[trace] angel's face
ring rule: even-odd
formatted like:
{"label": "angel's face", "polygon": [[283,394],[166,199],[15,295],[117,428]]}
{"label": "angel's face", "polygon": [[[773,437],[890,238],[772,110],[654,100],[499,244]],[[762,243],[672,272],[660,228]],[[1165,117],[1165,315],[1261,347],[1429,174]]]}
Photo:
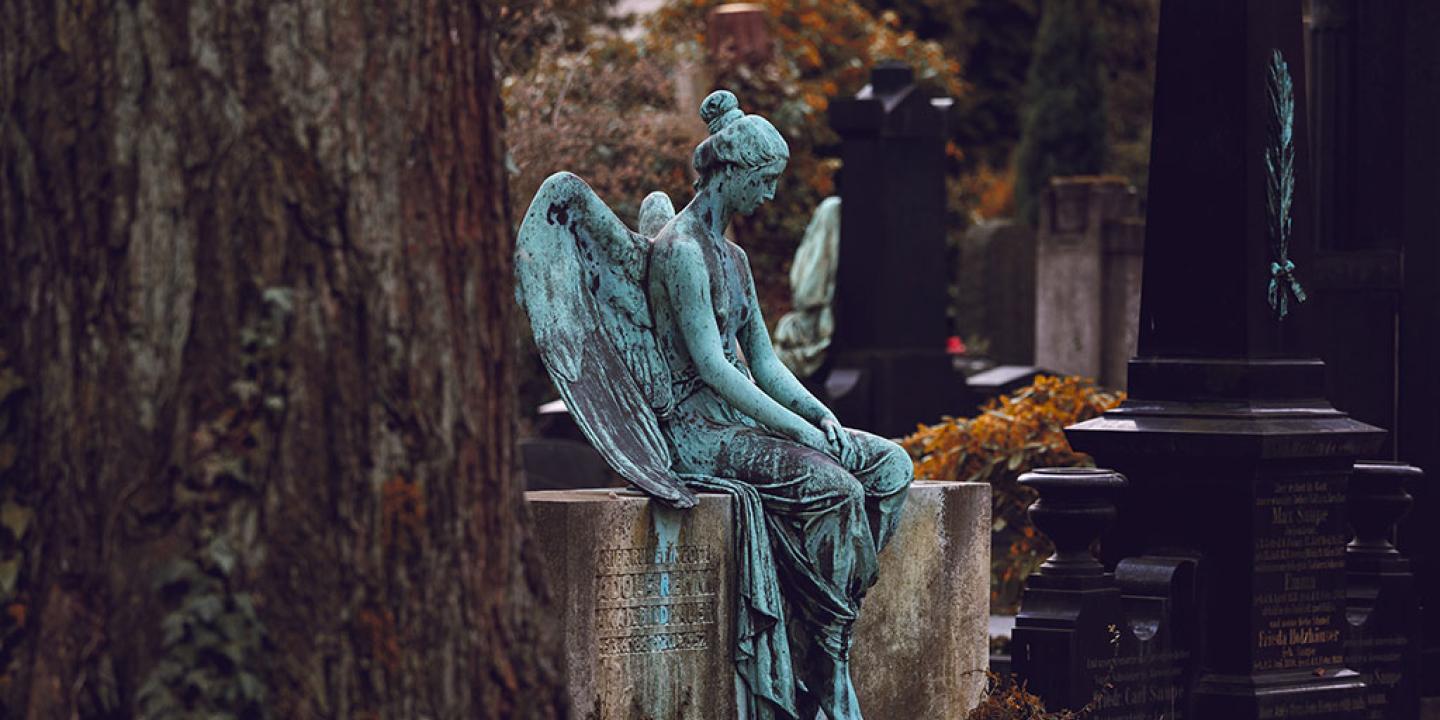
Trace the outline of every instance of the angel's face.
{"label": "angel's face", "polygon": [[727,184],[727,193],[730,197],[732,207],[737,211],[747,215],[754,212],[757,208],[774,197],[778,179],[787,164],[784,160],[779,160],[758,167],[738,168]]}

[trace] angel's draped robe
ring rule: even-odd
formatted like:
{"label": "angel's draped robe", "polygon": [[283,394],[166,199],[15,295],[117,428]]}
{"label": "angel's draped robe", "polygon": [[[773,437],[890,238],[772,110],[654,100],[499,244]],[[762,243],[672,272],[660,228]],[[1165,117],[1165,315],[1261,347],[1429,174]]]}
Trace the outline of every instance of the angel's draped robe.
{"label": "angel's draped robe", "polygon": [[[857,451],[848,464],[769,430],[734,407],[700,379],[672,312],[658,311],[656,333],[671,370],[674,407],[659,420],[674,457],[674,468],[693,487],[727,492],[736,498],[741,538],[737,630],[737,666],[751,694],[748,717],[811,717],[820,708],[833,720],[858,720],[861,716],[847,670],[851,635],[864,593],[877,581],[877,553],[893,535],[913,472],[913,462],[899,445],[865,432],[848,430]],[[748,378],[751,374],[737,351],[737,335],[747,322],[764,322],[754,311],[748,263],[739,248],[726,242],[724,257],[706,247],[713,308],[727,359]],[[656,302],[656,279],[651,277],[652,309],[666,305]]]}

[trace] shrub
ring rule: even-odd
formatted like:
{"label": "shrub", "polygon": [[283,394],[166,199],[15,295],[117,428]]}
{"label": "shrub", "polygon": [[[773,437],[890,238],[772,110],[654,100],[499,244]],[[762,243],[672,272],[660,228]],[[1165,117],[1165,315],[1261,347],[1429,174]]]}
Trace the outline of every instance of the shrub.
{"label": "shrub", "polygon": [[628,226],[635,228],[641,199],[653,190],[664,190],[679,207],[691,198],[689,156],[705,130],[695,109],[683,113],[673,101],[673,81],[665,59],[648,55],[622,38],[595,38],[579,51],[568,52],[558,48],[543,54],[525,74],[506,78],[504,86],[509,157],[512,221],[518,225],[535,191],[547,176],[564,169],[581,176]]}
{"label": "shrub", "polygon": [[1014,612],[1025,577],[1053,552],[1053,546],[1030,522],[1027,511],[1037,495],[1017,482],[1020,475],[1036,467],[1093,466],[1091,458],[1070,448],[1062,432],[1066,426],[1095,417],[1123,401],[1124,393],[1104,391],[1083,378],[1039,376],[1033,383],[1012,395],[990,400],[975,418],[947,418],[934,426],[923,426],[901,443],[916,461],[916,478],[987,483],[992,487],[993,505],[991,587],[992,610]]}
{"label": "shrub", "polygon": [[[894,13],[873,14],[856,0],[761,0],[776,47],[772,59],[761,67],[721,60],[710,63],[712,88],[729,88],[738,95],[743,110],[768,117],[790,144],[791,160],[773,200],[750,218],[736,218],[733,229],[750,256],[768,316],[789,298],[785,272],[813,211],[822,199],[836,192],[837,136],[829,127],[826,112],[830,98],[855,95],[868,80],[870,69],[881,60],[898,59],[913,67],[917,82],[934,93],[962,99],[967,91],[960,74],[960,63],[945,55],[939,43],[923,41],[904,28]],[[707,41],[707,13],[723,0],[671,0],[651,17],[646,42],[648,52],[698,58]],[[954,144],[947,151],[953,159],[963,156]]]}

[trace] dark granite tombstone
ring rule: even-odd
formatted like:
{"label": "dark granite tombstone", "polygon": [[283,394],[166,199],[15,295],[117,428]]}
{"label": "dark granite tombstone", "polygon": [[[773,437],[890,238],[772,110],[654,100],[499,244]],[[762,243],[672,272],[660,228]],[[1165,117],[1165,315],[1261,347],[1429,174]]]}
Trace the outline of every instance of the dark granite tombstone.
{"label": "dark granite tombstone", "polygon": [[[1193,716],[1190,689],[1194,682],[1195,666],[1193,649],[1198,646],[1200,627],[1197,597],[1196,558],[1181,556],[1142,556],[1119,561],[1114,572],[1122,594],[1124,622],[1121,638],[1120,658],[1108,676],[1113,690],[1101,699],[1099,717],[1108,720],[1178,720]],[[1088,660],[1092,667],[1099,668],[1102,662],[1098,657]]]}
{"label": "dark granite tombstone", "polygon": [[1126,481],[1116,472],[1092,468],[1043,469],[1023,476],[1019,482],[1037,490],[1041,497],[1029,510],[1034,523],[1056,544],[1056,554],[1028,579],[1012,638],[1012,662],[1017,675],[1052,709],[1089,707],[1092,717],[1102,720],[1174,720],[1192,715],[1190,704],[1199,629],[1196,558],[1184,556],[1144,556],[1123,560],[1108,574],[1089,549],[1115,517],[1114,500]]}
{"label": "dark granite tombstone", "polygon": [[830,123],[841,137],[843,162],[841,242],[836,291],[836,329],[831,352],[835,358],[832,373],[847,376],[845,382],[825,382],[833,390],[832,405],[845,423],[890,437],[914,431],[917,422],[931,422],[960,408],[964,400],[964,377],[955,371],[944,347],[948,336],[944,166],[949,98],[930,98],[915,84],[912,70],[903,64],[883,63],[873,70],[870,83],[856,97],[833,100],[829,107]]}
{"label": "dark granite tombstone", "polygon": [[1037,528],[1053,541],[1056,551],[1035,573],[1028,577],[1012,635],[1011,654],[1014,670],[1049,707],[1079,709],[1089,703],[1104,682],[1112,660],[1118,662],[1122,603],[1121,591],[1089,549],[1115,518],[1115,497],[1127,482],[1119,473],[1091,468],[1045,468],[1023,475],[1018,482],[1038,491],[1041,497],[1028,511]]}
{"label": "dark granite tombstone", "polygon": [[535,426],[537,437],[521,438],[517,443],[528,490],[557,490],[583,488],[624,487],[627,483],[610,468],[601,455],[586,438],[562,401],[556,400],[537,407]]}
{"label": "dark granite tombstone", "polygon": [[[1365,684],[1344,662],[1346,494],[1352,464],[1384,443],[1384,431],[1348,417],[1326,400],[1324,364],[1300,343],[1310,307],[1300,302],[1291,280],[1304,284],[1313,256],[1299,0],[1167,0],[1161,13],[1138,356],[1129,363],[1129,398],[1122,406],[1066,431],[1072,446],[1129,477],[1130,486],[1120,502],[1121,522],[1105,543],[1109,561],[1145,554],[1197,556],[1198,601],[1206,629],[1194,657],[1198,671],[1190,698],[1195,718],[1349,718],[1364,709]],[[1282,172],[1266,170],[1284,144],[1284,77],[1277,54],[1293,80],[1293,156],[1288,253],[1277,247],[1277,228],[1286,224],[1271,189],[1284,186]]]}
{"label": "dark granite tombstone", "polygon": [[[1389,428],[1394,432],[1383,456],[1408,460],[1432,473],[1440,472],[1440,414],[1433,410],[1440,388],[1440,286],[1440,202],[1440,90],[1440,3],[1351,0],[1311,0],[1307,20],[1316,199],[1317,258],[1313,284],[1318,322],[1314,324],[1317,348],[1326,362],[1330,396],[1336,406],[1362,420]],[[1413,561],[1421,604],[1436,609],[1425,613],[1427,667],[1440,668],[1440,525],[1429,520],[1440,513],[1440,493],[1424,486],[1415,490],[1416,510],[1400,528],[1400,546]],[[1440,672],[1429,672],[1427,694],[1440,696]]]}
{"label": "dark granite tombstone", "polygon": [[[1416,464],[1432,478],[1440,475],[1440,415],[1435,406],[1440,393],[1440,307],[1440,193],[1440,101],[1440,2],[1406,2],[1397,4],[1404,10],[1404,55],[1400,71],[1405,94],[1400,107],[1390,111],[1403,113],[1405,146],[1399,169],[1404,179],[1400,191],[1404,196],[1401,228],[1404,261],[1400,319],[1399,398],[1397,437],[1398,456]],[[1415,565],[1424,622],[1422,690],[1436,717],[1440,717],[1440,522],[1440,487],[1433,481],[1412,490],[1416,507],[1399,529],[1399,545]]]}

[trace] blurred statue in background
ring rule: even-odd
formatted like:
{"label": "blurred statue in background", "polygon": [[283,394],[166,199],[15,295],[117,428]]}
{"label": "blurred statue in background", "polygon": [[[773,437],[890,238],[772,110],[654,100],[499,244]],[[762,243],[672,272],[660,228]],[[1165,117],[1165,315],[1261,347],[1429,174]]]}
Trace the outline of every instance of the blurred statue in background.
{"label": "blurred statue in background", "polygon": [[791,266],[792,310],[781,318],[776,326],[775,347],[778,357],[796,376],[804,378],[814,375],[824,364],[834,331],[833,304],[840,235],[840,198],[830,197],[822,201],[813,214]]}
{"label": "blurred statue in background", "polygon": [[894,532],[914,467],[903,449],[882,438],[842,427],[831,411],[809,393],[776,356],[759,307],[746,253],[723,235],[733,213],[750,213],[771,198],[789,157],[787,143],[766,119],[741,112],[734,94],[721,90],[707,96],[700,109],[711,135],[693,151],[697,195],[677,214],[664,194],[653,193],[641,207],[640,233],[630,231],[585,183],[570,173],[555,174],[540,187],[522,223],[516,250],[517,290],[548,371],[582,430],[617,472],[656,499],[677,508],[694,506],[696,489],[732,495],[737,523],[738,591],[735,658],[750,718],[814,718],[818,710],[832,720],[862,718],[848,670],[852,631],[864,595],[877,579],[877,554]]}

